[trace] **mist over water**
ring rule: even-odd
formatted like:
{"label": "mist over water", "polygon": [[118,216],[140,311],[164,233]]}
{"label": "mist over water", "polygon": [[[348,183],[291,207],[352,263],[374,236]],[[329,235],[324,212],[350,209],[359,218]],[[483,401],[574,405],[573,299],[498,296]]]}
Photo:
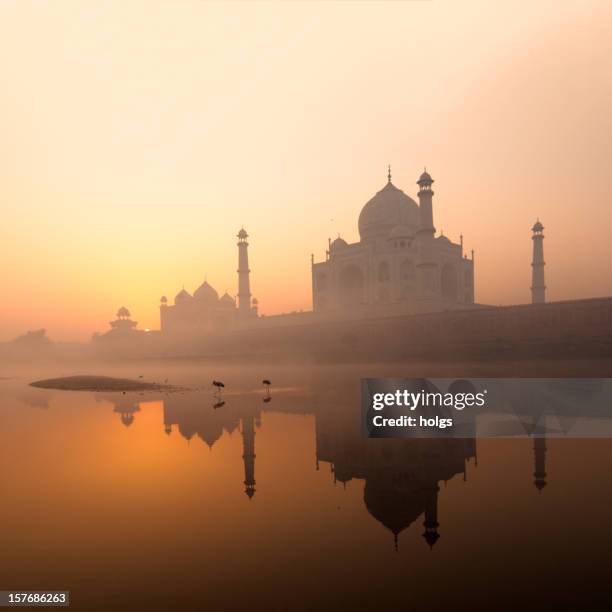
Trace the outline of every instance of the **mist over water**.
{"label": "mist over water", "polygon": [[[541,375],[596,375],[609,367],[606,363],[482,364],[434,364],[297,367],[268,364],[234,365],[193,362],[149,362],[3,368],[7,377],[0,380],[0,451],[3,499],[0,509],[3,540],[0,574],[7,589],[70,589],[75,609],[225,610],[278,609],[443,609],[460,599],[476,609],[493,605],[492,594],[506,598],[496,609],[538,608],[604,601],[610,533],[607,512],[612,494],[601,477],[612,469],[612,449],[607,440],[548,440],[536,450],[533,440],[366,440],[361,437],[359,417],[359,378],[365,376],[521,375],[527,369]],[[32,388],[27,383],[45,377],[86,373],[163,382],[190,389],[166,393],[68,392]],[[572,582],[558,583],[559,567],[571,568]],[[210,384],[214,378],[226,384],[219,396]],[[270,394],[261,381],[271,379]]]}

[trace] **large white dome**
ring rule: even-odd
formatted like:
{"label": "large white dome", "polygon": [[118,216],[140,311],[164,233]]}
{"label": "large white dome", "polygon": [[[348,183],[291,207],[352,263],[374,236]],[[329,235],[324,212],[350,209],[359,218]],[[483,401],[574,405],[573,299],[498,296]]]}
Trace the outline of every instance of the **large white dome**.
{"label": "large white dome", "polygon": [[358,224],[361,241],[381,237],[386,238],[395,226],[407,226],[414,234],[419,226],[419,208],[417,203],[389,181],[385,187],[366,203],[360,214]]}

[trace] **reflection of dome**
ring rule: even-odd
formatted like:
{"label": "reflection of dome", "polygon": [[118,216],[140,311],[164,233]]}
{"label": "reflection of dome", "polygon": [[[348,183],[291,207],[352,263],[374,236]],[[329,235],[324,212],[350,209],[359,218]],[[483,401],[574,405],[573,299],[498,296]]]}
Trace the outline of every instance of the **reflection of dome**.
{"label": "reflection of dome", "polygon": [[235,307],[235,302],[233,298],[226,292],[223,295],[219,300],[221,305],[229,307]]}
{"label": "reflection of dome", "polygon": [[207,424],[204,428],[198,429],[197,434],[201,439],[203,441],[211,448],[217,440],[219,440],[223,432],[223,426],[219,423],[212,424]]}
{"label": "reflection of dome", "polygon": [[219,298],[217,291],[206,281],[194,292],[194,298],[200,301],[209,302],[217,302]]}
{"label": "reflection of dome", "polygon": [[348,246],[348,244],[345,240],[340,237],[338,237],[331,243],[330,248],[330,252],[336,252]]}
{"label": "reflection of dome", "polygon": [[182,303],[187,301],[191,299],[193,297],[184,289],[183,289],[175,296],[174,303],[177,304]]}
{"label": "reflection of dome", "polygon": [[419,226],[419,208],[416,202],[389,181],[386,186],[365,204],[360,214],[358,223],[361,240],[380,237],[386,237],[393,228],[399,225],[409,226],[412,234]]}
{"label": "reflection of dome", "polygon": [[367,508],[371,515],[385,526],[396,536],[410,525],[425,511],[425,501],[421,492],[404,485],[399,485],[391,483],[374,483],[367,480],[364,492],[364,500]]}
{"label": "reflection of dome", "polygon": [[406,238],[410,238],[414,235],[410,228],[404,225],[399,225],[394,227],[389,234],[388,238],[391,239]]}

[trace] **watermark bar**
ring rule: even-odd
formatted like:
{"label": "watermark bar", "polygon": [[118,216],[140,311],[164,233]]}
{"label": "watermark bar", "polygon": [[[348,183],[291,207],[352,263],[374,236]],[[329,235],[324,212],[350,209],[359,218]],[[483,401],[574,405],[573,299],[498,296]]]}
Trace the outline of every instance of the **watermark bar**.
{"label": "watermark bar", "polygon": [[527,437],[612,438],[612,378],[520,378],[508,379],[482,378],[456,379],[428,378],[412,379],[371,379],[362,379],[362,424],[365,437],[396,438],[470,438]]}
{"label": "watermark bar", "polygon": [[14,591],[0,591],[0,607],[69,607],[70,603],[70,595],[69,591],[31,591],[18,590]]}

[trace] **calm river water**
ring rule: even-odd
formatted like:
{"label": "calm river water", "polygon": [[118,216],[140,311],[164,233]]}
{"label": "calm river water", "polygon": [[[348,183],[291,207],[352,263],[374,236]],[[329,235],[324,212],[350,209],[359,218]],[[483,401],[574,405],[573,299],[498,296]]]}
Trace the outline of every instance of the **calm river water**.
{"label": "calm river water", "polygon": [[[186,385],[195,390],[170,393],[102,393],[49,391],[28,387],[29,382],[50,372],[16,372],[0,382],[1,532],[0,589],[70,589],[73,609],[114,610],[232,610],[567,609],[602,608],[610,593],[612,440],[553,440],[536,445],[529,439],[424,441],[362,439],[359,427],[359,376],[364,375],[412,375],[419,368],[354,368],[222,367],[193,364],[130,364],[91,372]],[[216,377],[227,384],[221,399],[214,397],[209,384]],[[273,380],[269,398],[261,384],[262,377]],[[487,375],[487,366],[478,366],[469,375]],[[449,371],[439,368],[427,375],[447,375]],[[75,367],[54,374],[74,374]],[[555,375],[544,367],[540,375]]]}

